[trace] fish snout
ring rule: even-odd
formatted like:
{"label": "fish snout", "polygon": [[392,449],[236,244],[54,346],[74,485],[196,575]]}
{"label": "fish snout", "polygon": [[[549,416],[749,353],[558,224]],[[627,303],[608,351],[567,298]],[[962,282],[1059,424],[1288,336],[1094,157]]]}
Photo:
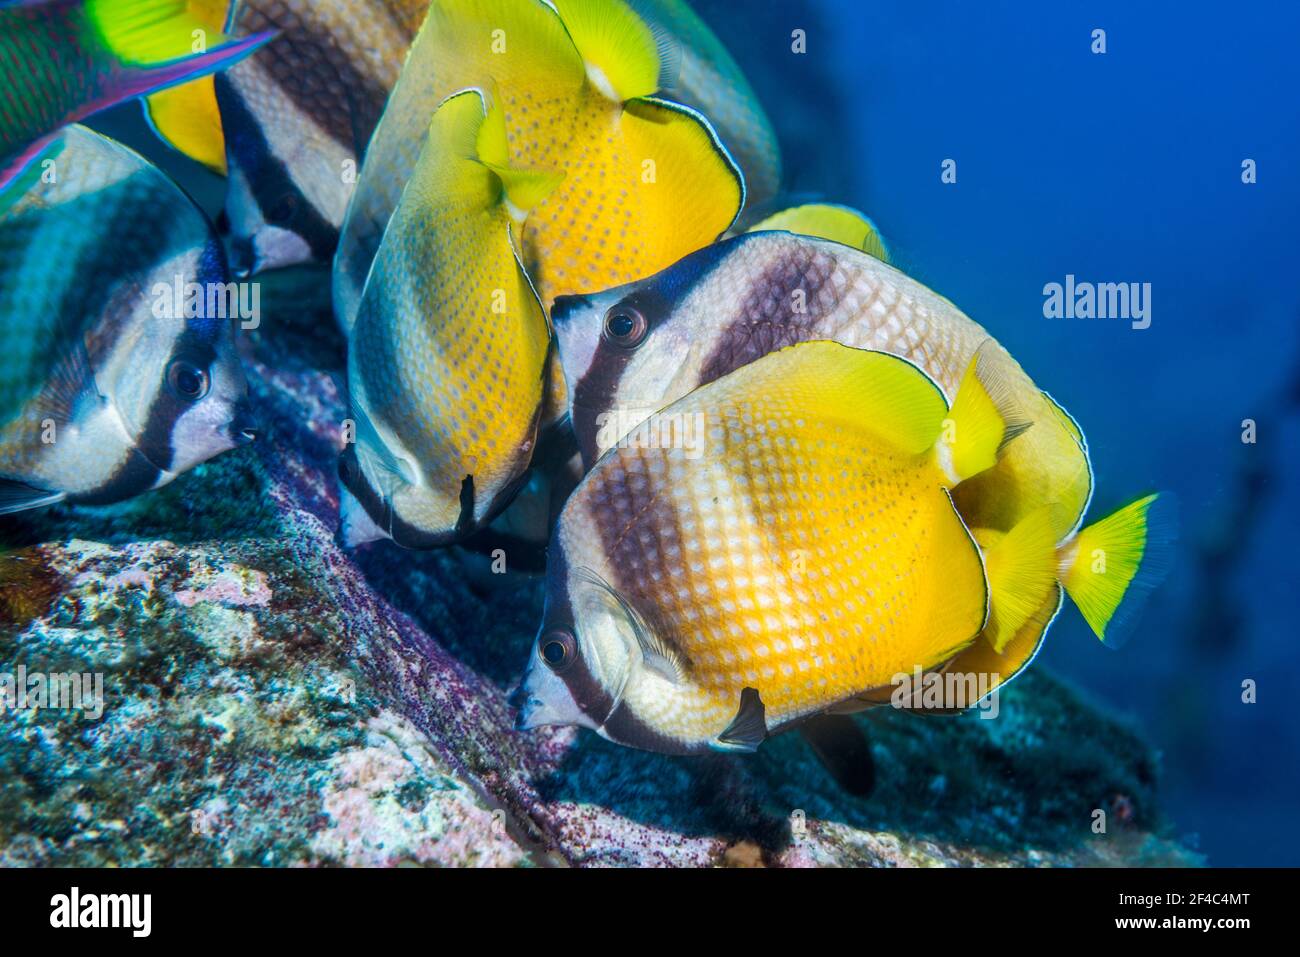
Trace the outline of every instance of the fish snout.
{"label": "fish snout", "polygon": [[540,699],[527,693],[521,686],[512,696],[510,702],[517,710],[514,728],[518,731],[529,731],[553,723],[544,702]]}
{"label": "fish snout", "polygon": [[356,496],[344,485],[340,490],[340,523],[336,540],[345,549],[392,537],[374,519]]}
{"label": "fish snout", "polygon": [[519,701],[515,725],[516,730],[525,731],[545,726],[582,726],[595,729],[597,724],[577,703],[561,676],[543,663],[535,646],[527,669],[518,689],[512,696],[512,703]]}
{"label": "fish snout", "polygon": [[507,703],[515,712],[514,728],[520,731],[533,729],[536,725],[531,723],[532,719],[542,706],[542,702],[527,691],[522,681],[510,694],[507,699]]}
{"label": "fish snout", "polygon": [[234,406],[234,413],[227,427],[227,431],[230,438],[236,445],[248,445],[257,439],[259,433],[258,424],[248,399],[244,397]]}
{"label": "fish snout", "polygon": [[588,296],[578,295],[560,295],[554,301],[551,311],[551,317],[552,325],[557,328],[566,325],[573,316],[587,309],[591,305]]}
{"label": "fish snout", "polygon": [[258,257],[252,238],[241,237],[233,240],[230,247],[230,272],[235,279],[242,281],[249,279],[256,270]]}
{"label": "fish snout", "polygon": [[530,654],[529,663],[518,685],[511,693],[507,700],[509,705],[516,710],[514,727],[518,731],[532,730],[546,722],[537,720],[546,713],[545,703],[537,694],[540,685],[537,669],[536,653],[534,649]]}

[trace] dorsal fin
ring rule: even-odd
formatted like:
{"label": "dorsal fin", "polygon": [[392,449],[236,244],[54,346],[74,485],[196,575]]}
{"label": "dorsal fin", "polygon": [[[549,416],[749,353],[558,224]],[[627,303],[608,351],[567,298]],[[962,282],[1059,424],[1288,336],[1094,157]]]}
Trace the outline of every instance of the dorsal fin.
{"label": "dorsal fin", "polygon": [[826,340],[812,340],[774,351],[730,373],[726,379],[759,394],[776,391],[796,397],[800,408],[812,419],[848,422],[909,453],[919,455],[933,447],[939,435],[947,407],[942,391],[923,371],[906,359],[887,353],[861,349]]}
{"label": "dorsal fin", "polygon": [[861,250],[886,263],[890,262],[889,252],[874,222],[864,214],[847,206],[825,203],[807,203],[782,210],[765,218],[746,231],[753,232],[780,230],[836,242]]}

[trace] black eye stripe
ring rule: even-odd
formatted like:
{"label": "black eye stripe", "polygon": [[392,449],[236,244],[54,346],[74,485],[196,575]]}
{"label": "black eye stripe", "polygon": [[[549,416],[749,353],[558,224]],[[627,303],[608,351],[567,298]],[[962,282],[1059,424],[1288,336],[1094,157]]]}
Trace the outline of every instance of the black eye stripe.
{"label": "black eye stripe", "polygon": [[216,94],[223,116],[229,113],[231,122],[226,131],[228,150],[245,174],[257,206],[265,219],[273,225],[287,225],[272,223],[270,210],[286,197],[291,197],[294,204],[292,231],[307,242],[315,259],[326,262],[332,255],[338,243],[338,230],[323,217],[304,197],[283,161],[275,156],[240,93],[219,73],[214,79]]}

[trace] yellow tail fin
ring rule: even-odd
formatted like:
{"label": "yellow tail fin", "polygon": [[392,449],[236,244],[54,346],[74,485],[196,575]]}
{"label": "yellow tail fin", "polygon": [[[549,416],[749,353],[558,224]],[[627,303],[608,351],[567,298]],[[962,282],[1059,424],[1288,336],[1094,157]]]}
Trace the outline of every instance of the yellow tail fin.
{"label": "yellow tail fin", "polygon": [[1163,579],[1174,534],[1173,499],[1166,493],[1149,495],[1130,504],[1082,530],[1060,549],[1058,575],[1067,592],[1099,639],[1113,648],[1121,643],[1134,623],[1143,597]]}
{"label": "yellow tail fin", "polygon": [[1038,509],[1027,516],[1009,532],[1002,534],[977,530],[975,535],[983,550],[990,591],[990,616],[983,636],[999,655],[1050,596],[1057,577],[1057,536],[1055,530],[1060,519],[1054,513],[1057,507],[1049,505]]}
{"label": "yellow tail fin", "polygon": [[941,465],[954,485],[994,466],[1003,447],[1033,424],[1025,417],[1015,397],[1014,391],[1003,372],[1004,364],[990,360],[990,353],[997,345],[988,339],[973,357],[963,377],[943,428],[936,450]]}

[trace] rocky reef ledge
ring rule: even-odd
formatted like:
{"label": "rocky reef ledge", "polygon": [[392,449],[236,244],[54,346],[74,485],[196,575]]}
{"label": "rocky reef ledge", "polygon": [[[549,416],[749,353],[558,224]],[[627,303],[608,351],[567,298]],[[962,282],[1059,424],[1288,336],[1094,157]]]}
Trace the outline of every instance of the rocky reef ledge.
{"label": "rocky reef ledge", "polygon": [[[478,558],[455,551],[417,554],[376,546],[352,556],[335,545],[335,455],[344,408],[335,380],[292,343],[263,340],[250,373],[262,411],[263,438],[150,495],[111,509],[54,511],[0,522],[0,673],[102,673],[103,714],[48,709],[0,711],[0,865],[738,865],[1193,865],[1199,858],[1170,837],[1157,805],[1157,759],[1133,732],[1092,708],[1039,669],[1004,693],[999,718],[922,718],[890,712],[858,716],[872,743],[878,784],[870,798],[851,798],[827,775],[799,734],[779,735],[754,756],[664,757],[627,750],[572,730],[517,733],[507,698],[522,669],[540,613],[540,584],[523,574],[490,575]],[[1107,811],[1106,834],[1092,832],[1097,808]]]}

